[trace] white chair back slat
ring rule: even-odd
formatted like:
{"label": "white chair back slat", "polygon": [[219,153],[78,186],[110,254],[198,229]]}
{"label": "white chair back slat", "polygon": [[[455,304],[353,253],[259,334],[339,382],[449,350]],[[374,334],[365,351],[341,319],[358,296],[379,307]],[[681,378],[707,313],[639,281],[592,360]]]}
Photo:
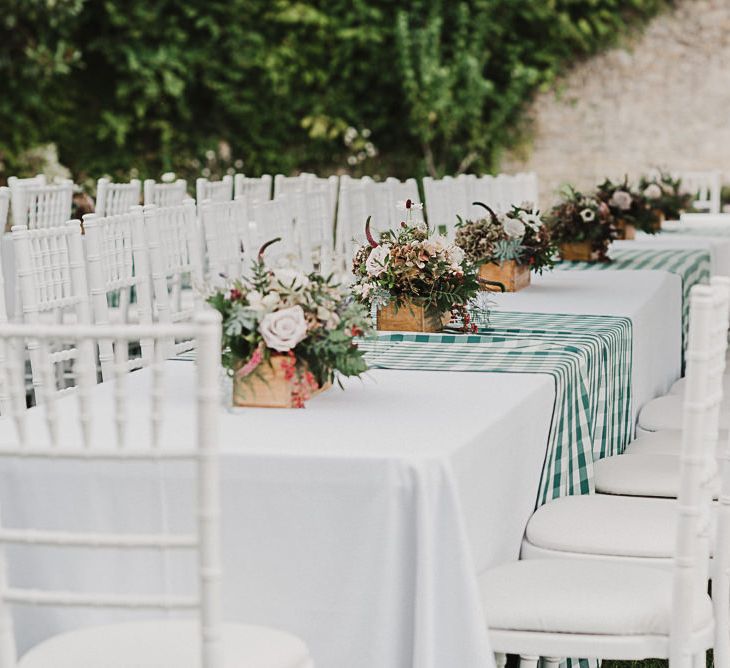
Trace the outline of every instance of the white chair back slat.
{"label": "white chair back slat", "polygon": [[[194,512],[190,514],[190,529],[172,533],[164,528],[147,532],[89,531],[38,528],[32,525],[0,526],[0,659],[7,668],[17,665],[17,652],[14,642],[12,606],[29,604],[42,606],[197,611],[200,621],[201,668],[222,668],[220,574],[221,570],[218,441],[218,406],[221,326],[219,315],[211,311],[198,314],[193,322],[181,324],[127,325],[115,326],[0,324],[0,350],[15,361],[2,365],[2,383],[11,385],[2,391],[9,396],[20,397],[24,391],[22,373],[9,373],[23,363],[23,351],[29,341],[35,341],[42,356],[57,348],[59,342],[72,342],[77,349],[97,344],[100,338],[116,339],[116,351],[126,350],[129,342],[149,337],[156,349],[164,349],[169,338],[194,340],[197,350],[193,386],[196,396],[196,428],[183,437],[186,458],[195,469]],[[128,448],[122,448],[109,433],[109,424],[123,424],[123,432],[131,431],[129,393],[124,390],[124,371],[120,376],[122,390],[116,390],[112,417],[107,410],[91,414],[79,404],[88,391],[94,391],[95,376],[84,372],[77,377],[78,390],[74,395],[47,402],[40,410],[31,433],[16,433],[7,426],[0,432],[0,458],[24,458],[37,456],[52,460],[78,456],[79,460],[116,462],[120,464],[131,461],[129,449],[136,459],[149,461],[151,466],[166,458],[179,459],[180,434],[165,423],[169,447],[155,447],[149,433],[137,424],[133,434],[120,434],[117,426],[115,437],[128,440]],[[186,590],[146,593],[114,593],[102,590],[60,590],[49,584],[27,589],[10,581],[12,561],[7,557],[6,545],[22,546],[24,555],[50,547],[59,550],[84,548],[98,551],[99,559],[119,560],[119,550],[153,549],[187,551],[197,555],[197,587],[186,586]],[[135,394],[152,391],[148,405],[171,395],[159,392],[156,400],[153,383],[136,387]],[[20,413],[29,412],[16,401]],[[94,435],[90,441],[83,435],[88,432]],[[84,419],[93,425],[89,428],[83,424]],[[163,413],[158,406],[157,419]]]}
{"label": "white chair back slat", "polygon": [[453,227],[456,221],[456,212],[452,204],[452,184],[450,180],[444,179],[434,179],[431,177],[424,177],[423,182],[425,199],[426,217],[428,223],[431,230],[447,230]]}
{"label": "white chair back slat", "polygon": [[244,251],[251,259],[253,254],[248,217],[248,205],[245,197],[240,197],[228,202],[203,201],[200,207],[200,217],[204,233],[205,253],[205,267],[206,283],[216,285],[224,281],[236,279],[242,276],[244,271]]}
{"label": "white chair back slat", "polygon": [[95,206],[95,212],[98,216],[103,217],[128,213],[132,206],[139,206],[141,202],[141,181],[135,178],[128,183],[114,183],[106,178],[100,178],[97,183],[97,194]]}
{"label": "white chair back slat", "polygon": [[[137,204],[128,213],[103,217],[93,214],[84,215],[85,241],[85,252],[93,322],[100,325],[135,322],[148,325],[152,320],[151,279],[149,257],[145,235],[143,209]],[[112,340],[100,341],[99,358],[103,380],[113,378],[114,349]],[[129,360],[127,365],[128,371],[151,363],[152,343],[149,339],[134,343],[139,347],[140,355]]]}
{"label": "white chair back slat", "polygon": [[234,180],[234,191],[235,197],[246,196],[250,202],[271,200],[272,196],[272,176],[268,174],[263,175],[260,177],[247,177],[242,174],[236,174]]}
{"label": "white chair back slat", "polygon": [[196,199],[198,203],[208,200],[219,202],[231,201],[233,198],[233,176],[229,175],[224,175],[221,181],[212,181],[201,177],[196,180]]}
{"label": "white chair back slat", "polygon": [[158,183],[151,179],[144,180],[144,205],[154,204],[159,207],[180,206],[187,197],[187,182],[183,179],[179,179],[171,183]]}
{"label": "white chair back slat", "polygon": [[69,179],[54,185],[41,185],[36,182],[30,181],[21,182],[11,177],[8,181],[11,193],[11,208],[13,224],[25,226],[29,229],[38,229],[59,226],[71,218],[74,184]]}
{"label": "white chair back slat", "polygon": [[10,204],[10,189],[4,186],[0,188],[0,224],[1,226],[0,231],[4,231],[7,224]]}

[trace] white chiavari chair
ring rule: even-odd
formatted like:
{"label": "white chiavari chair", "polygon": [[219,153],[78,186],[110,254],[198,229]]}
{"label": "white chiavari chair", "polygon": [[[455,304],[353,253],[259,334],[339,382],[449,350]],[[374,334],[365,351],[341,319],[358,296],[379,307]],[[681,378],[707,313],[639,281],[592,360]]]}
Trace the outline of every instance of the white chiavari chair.
{"label": "white chiavari chair", "polygon": [[201,177],[196,180],[196,198],[197,202],[203,202],[204,200],[219,201],[231,201],[233,198],[233,177],[230,175],[226,175],[219,181],[211,181],[205,178]]}
{"label": "white chiavari chair", "polygon": [[495,176],[493,183],[493,190],[495,207],[495,211],[504,212],[509,211],[517,196],[515,189],[515,181],[514,176],[501,173]]}
{"label": "white chiavari chair", "polygon": [[[371,216],[371,227],[374,232],[381,232],[391,228],[391,218],[389,188],[389,184],[382,182],[377,182],[369,177],[363,177],[362,182],[365,188],[366,202],[366,218]],[[363,220],[363,228],[365,223]]]}
{"label": "white chiavari chair", "polygon": [[[223,668],[227,666],[266,666],[270,668],[313,668],[305,643],[290,634],[270,628],[222,622],[222,589],[221,500],[218,432],[221,317],[208,311],[189,323],[109,326],[62,326],[0,325],[1,379],[9,417],[0,427],[0,457],[24,467],[40,460],[61,468],[63,462],[74,462],[76,466],[115,470],[136,469],[161,466],[189,467],[190,518],[178,529],[148,529],[149,523],[140,516],[138,525],[121,529],[113,516],[98,529],[81,529],[69,520],[56,522],[52,528],[40,528],[30,517],[0,526],[0,660],[5,668]],[[78,348],[91,348],[101,339],[116,341],[115,384],[101,402],[93,365],[79,357],[76,366],[76,393],[61,397],[49,391],[44,407],[25,410],[25,391],[21,372],[23,343],[34,343],[44,356],[59,341],[73,341]],[[123,571],[130,583],[123,593],[99,585],[80,591],[72,585],[63,587],[44,581],[33,587],[13,575],[12,565],[20,550],[29,557],[51,547],[64,553],[82,549],[94,552],[100,562]],[[14,638],[12,608],[19,605],[50,606],[68,611],[86,609],[109,615],[109,611],[163,613],[164,617],[76,628],[41,641],[18,659]],[[197,349],[191,391],[195,392],[196,429],[180,436],[173,423],[169,371],[164,359],[168,339],[190,339]],[[180,588],[156,587],[152,592],[128,560],[119,556],[140,552],[195,558],[195,568]],[[155,362],[142,386],[129,393],[123,356],[128,342],[147,338],[153,342]],[[126,491],[100,489],[100,494],[133,495],[134,484]]]}
{"label": "white chiavari chair", "polygon": [[300,261],[300,256],[296,238],[294,205],[300,197],[296,194],[282,194],[269,201],[260,201],[254,204],[254,219],[258,238],[261,244],[279,237],[280,241],[269,248],[266,253],[267,261],[273,266],[298,265]]}
{"label": "white chiavari chair", "polygon": [[187,182],[183,179],[179,179],[171,183],[158,183],[151,179],[144,180],[144,205],[153,204],[160,207],[164,207],[181,205],[184,200],[188,197],[187,192]]}
{"label": "white chiavari chair", "polygon": [[206,268],[206,282],[215,285],[225,281],[240,278],[244,273],[244,252],[249,258],[253,258],[252,242],[248,224],[248,205],[245,197],[240,197],[230,202],[216,202],[205,199],[200,206],[200,218],[204,233]]}
{"label": "white chiavari chair", "polygon": [[[469,198],[470,185],[469,180],[466,175],[462,174],[453,178],[452,185],[452,195],[451,193],[452,206],[455,212],[455,218],[458,214],[463,220],[468,218],[471,206],[471,202]],[[454,223],[451,223],[450,230],[453,230]]]}
{"label": "white chiavari chair", "polygon": [[526,173],[518,173],[515,177],[515,200],[512,204],[519,205],[530,202],[534,209],[539,208],[539,181],[536,173],[532,172]]}
{"label": "white chiavari chair", "polygon": [[299,195],[296,213],[296,231],[302,266],[306,271],[317,270],[326,275],[331,273],[334,267],[334,244],[332,220],[330,216],[331,210],[327,190],[317,188]]}
{"label": "white chiavari chair", "polygon": [[[202,255],[200,247],[200,234],[197,226],[195,200],[187,199],[178,206],[159,207],[151,205],[144,206],[145,235],[149,251],[153,294],[153,312],[158,322],[164,323],[189,321],[202,307],[201,291],[203,284]],[[180,353],[190,349],[189,342],[175,342],[171,352]]]}
{"label": "white chiavari chair", "polygon": [[[91,322],[89,302],[89,295],[81,234],[80,220],[71,220],[63,226],[29,230],[24,226],[13,226],[12,231],[16,268],[23,322],[40,328],[49,323],[70,323],[87,324]],[[45,400],[45,393],[38,389],[44,387],[43,369],[46,363],[53,365],[59,389],[63,389],[67,380],[68,364],[80,356],[90,356],[91,360],[83,362],[94,365],[93,352],[65,347],[49,352],[47,362],[43,359],[37,346],[31,342],[29,349],[32,383],[38,401]]]}
{"label": "white chiavari chair", "polygon": [[721,198],[722,176],[721,171],[686,171],[675,174],[681,179],[681,187],[684,192],[692,193],[696,198],[692,204],[692,208],[711,214],[719,214],[721,211]]}
{"label": "white chiavari chair", "polygon": [[13,225],[22,225],[32,229],[60,226],[71,218],[74,184],[69,179],[54,185],[40,184],[32,180],[19,180],[12,177],[8,181],[11,193],[11,206]]}
{"label": "white chiavari chair", "polygon": [[[126,213],[103,217],[90,213],[83,217],[85,233],[85,254],[93,322],[99,325],[130,323],[150,324],[153,320],[152,313],[151,280],[149,257],[145,235],[143,211],[141,205],[135,205]],[[128,370],[138,369],[152,361],[152,343],[149,339],[134,343],[131,353],[127,351],[126,362]],[[112,379],[114,372],[114,349],[112,340],[100,341],[99,358],[103,380]]]}
{"label": "white chiavari chair", "polygon": [[[472,191],[472,202],[480,202],[490,207],[495,210],[498,206],[496,190],[495,177],[491,175],[482,175],[476,179]],[[478,206],[472,208],[472,219],[476,219],[483,218],[485,212],[483,208]]]}
{"label": "white chiavari chair", "polygon": [[[644,515],[644,525],[633,528],[651,535],[656,529],[654,522],[665,521],[665,529],[674,535],[666,565],[660,569],[649,557],[629,562],[610,559],[611,555],[585,557],[555,548],[553,554],[495,567],[479,577],[492,645],[498,653],[498,666],[504,666],[504,654],[522,654],[522,666],[536,667],[539,656],[543,656],[548,666],[558,666],[561,657],[578,656],[603,659],[669,658],[671,668],[690,668],[704,665],[705,651],[713,645],[714,608],[707,594],[712,496],[707,493],[706,471],[714,459],[718,430],[712,419],[719,397],[713,391],[710,372],[717,360],[716,346],[719,323],[727,322],[727,294],[719,288],[698,285],[692,289],[687,372],[691,388],[684,403],[683,439],[679,502],[643,499],[664,505],[664,514]],[[601,519],[591,517],[586,524],[571,524],[571,532],[596,535],[590,524]],[[560,544],[566,532],[553,524],[555,543]],[[560,498],[539,509],[535,515],[564,501]],[[528,523],[527,540],[531,537]]]}
{"label": "white chiavari chair", "polygon": [[236,174],[234,180],[234,191],[235,197],[246,196],[250,202],[271,200],[272,196],[272,176],[266,173],[260,177],[247,177],[242,174]]}
{"label": "white chiavari chair", "polygon": [[100,178],[97,183],[97,193],[95,205],[95,213],[101,217],[117,215],[127,213],[134,206],[140,205],[141,199],[141,183],[139,179],[133,179],[128,183],[114,183],[106,178]]}
{"label": "white chiavari chair", "polygon": [[343,276],[347,276],[351,273],[352,261],[356,252],[365,242],[364,228],[367,217],[367,205],[366,184],[359,180],[351,179],[341,186],[337,215],[338,219],[336,237],[337,247],[340,258],[338,264],[339,269]]}

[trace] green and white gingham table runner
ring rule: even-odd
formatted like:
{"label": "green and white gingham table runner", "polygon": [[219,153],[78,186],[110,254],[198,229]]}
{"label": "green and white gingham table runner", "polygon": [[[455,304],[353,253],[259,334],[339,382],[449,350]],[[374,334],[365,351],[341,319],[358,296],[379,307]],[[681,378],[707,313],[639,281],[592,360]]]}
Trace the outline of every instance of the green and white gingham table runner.
{"label": "green and white gingham table runner", "polygon": [[368,363],[374,368],[548,374],[554,379],[556,393],[548,439],[547,452],[536,503],[540,505],[560,496],[593,492],[593,458],[621,452],[630,439],[632,426],[630,393],[631,367],[630,320],[592,315],[592,323],[570,328],[581,316],[545,314],[501,314],[492,315],[489,327],[475,335],[380,333],[377,339],[360,342]]}
{"label": "green and white gingham table runner", "polygon": [[711,273],[711,257],[709,249],[684,249],[672,248],[660,249],[637,247],[636,249],[614,248],[608,252],[613,262],[561,262],[555,267],[564,270],[663,270],[679,275],[682,280],[682,333],[683,351],[686,345],[689,322],[689,295],[692,287],[699,283],[708,283]]}

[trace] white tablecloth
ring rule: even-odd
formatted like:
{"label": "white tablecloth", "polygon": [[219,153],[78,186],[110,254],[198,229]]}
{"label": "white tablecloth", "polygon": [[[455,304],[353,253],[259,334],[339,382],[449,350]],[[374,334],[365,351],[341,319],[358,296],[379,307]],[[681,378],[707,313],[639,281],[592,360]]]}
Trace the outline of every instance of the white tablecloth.
{"label": "white tablecloth", "polygon": [[638,232],[635,240],[627,241],[617,241],[612,244],[619,248],[634,248],[638,246],[650,248],[706,249],[710,251],[712,274],[730,276],[730,238],[697,235],[662,233],[654,235]]}
{"label": "white tablecloth", "polygon": [[[517,558],[525,524],[534,509],[554,397],[553,381],[546,375],[373,371],[362,380],[347,380],[345,393],[335,388],[312,400],[305,411],[250,409],[234,414],[222,411],[222,449],[225,613],[228,619],[268,624],[299,634],[311,647],[317,668],[483,668],[493,665],[476,588],[476,573],[492,565]],[[61,464],[52,471],[48,463],[22,462],[0,467],[0,496],[6,521],[16,525],[38,517],[44,527],[107,530],[113,517],[119,530],[154,530],[161,522],[159,508],[162,489],[167,526],[184,530],[190,477],[181,464],[148,470],[141,465]],[[171,589],[192,566],[176,557],[162,560],[152,555],[116,555],[111,561],[78,550],[67,560],[58,549],[34,555],[12,551],[12,577],[18,584],[39,583],[73,589],[96,586],[132,591],[139,579],[146,590],[154,590],[164,580]],[[193,432],[192,363],[173,360],[166,365],[169,372],[166,442],[188,443]],[[21,609],[18,620],[20,644],[24,647],[54,632],[82,624],[129,618],[129,614]],[[145,392],[147,370],[130,375],[127,389],[135,401],[131,437],[135,441],[149,410]],[[108,384],[96,390],[95,413],[109,439],[111,394]],[[72,409],[61,411],[70,424],[61,431],[70,438],[74,428]]]}
{"label": "white tablecloth", "polygon": [[554,313],[579,313],[630,317],[632,321],[633,335],[632,385],[634,417],[646,402],[655,397],[666,393],[673,382],[679,377],[681,369],[681,317],[682,301],[680,277],[663,271],[557,271],[533,276],[530,287],[519,292],[494,295],[495,308],[503,310]]}

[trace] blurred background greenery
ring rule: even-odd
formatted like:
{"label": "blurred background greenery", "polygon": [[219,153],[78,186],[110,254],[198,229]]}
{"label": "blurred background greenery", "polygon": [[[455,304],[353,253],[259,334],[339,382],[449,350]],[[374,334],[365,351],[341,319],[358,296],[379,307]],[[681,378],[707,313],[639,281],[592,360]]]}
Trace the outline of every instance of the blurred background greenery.
{"label": "blurred background greenery", "polygon": [[11,174],[28,175],[57,160],[81,183],[105,174],[120,178],[155,176],[170,170],[182,176],[219,175],[234,170],[252,174],[298,171],[405,176],[490,170],[503,150],[523,140],[527,131],[521,114],[535,92],[550,85],[572,63],[610,45],[669,4],[671,0],[401,0],[0,0],[0,184]]}

